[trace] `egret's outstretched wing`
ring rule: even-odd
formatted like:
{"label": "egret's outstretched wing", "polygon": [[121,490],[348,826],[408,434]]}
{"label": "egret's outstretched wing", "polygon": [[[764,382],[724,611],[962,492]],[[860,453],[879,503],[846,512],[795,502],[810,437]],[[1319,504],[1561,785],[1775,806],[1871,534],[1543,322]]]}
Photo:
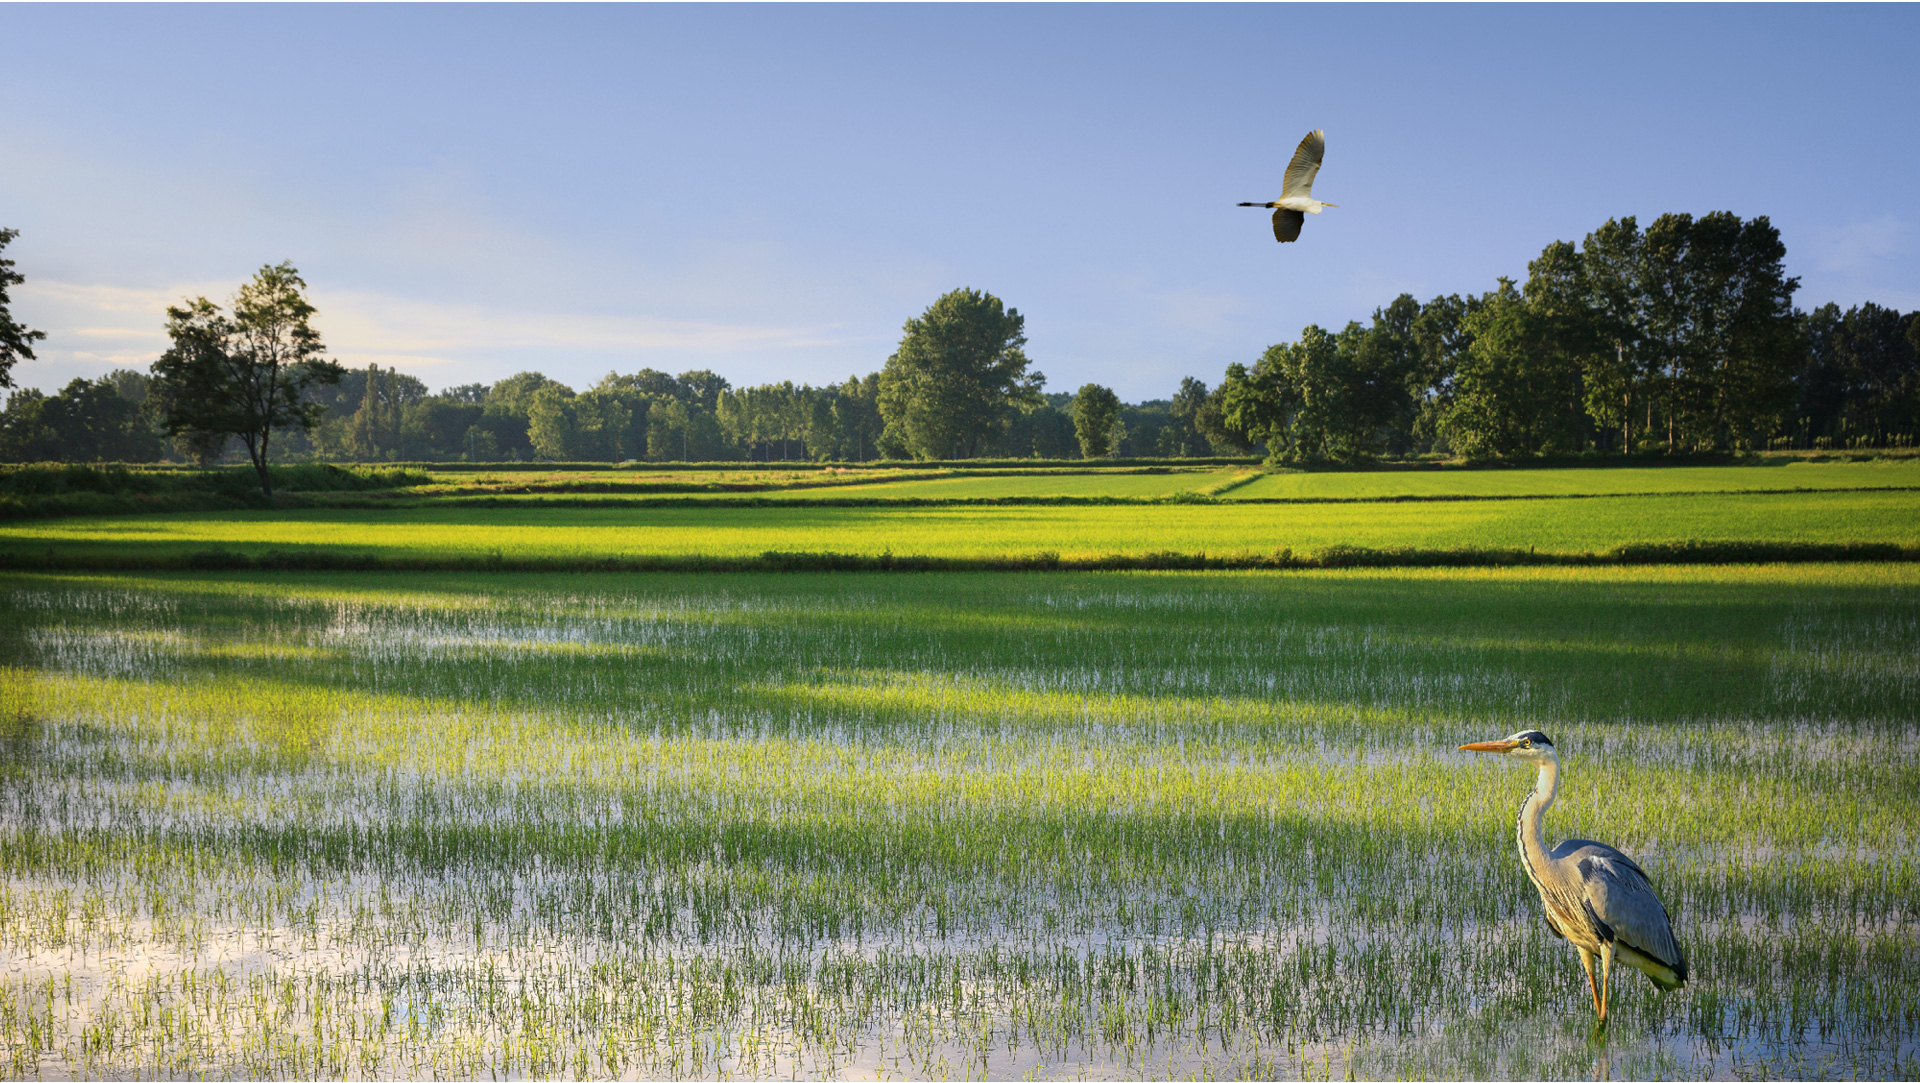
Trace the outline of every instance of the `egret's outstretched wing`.
{"label": "egret's outstretched wing", "polygon": [[1277,208],[1272,217],[1273,232],[1278,242],[1293,242],[1299,237],[1304,220],[1304,212]]}
{"label": "egret's outstretched wing", "polygon": [[1604,926],[1614,940],[1665,966],[1683,985],[1687,978],[1686,959],[1673,933],[1669,917],[1642,869],[1623,853],[1607,845],[1583,840],[1570,840],[1557,849],[1567,852],[1581,876],[1586,908],[1592,920]]}
{"label": "egret's outstretched wing", "polygon": [[1299,144],[1284,177],[1282,198],[1301,197],[1310,197],[1312,185],[1322,163],[1325,146],[1324,130],[1316,129],[1303,138]]}

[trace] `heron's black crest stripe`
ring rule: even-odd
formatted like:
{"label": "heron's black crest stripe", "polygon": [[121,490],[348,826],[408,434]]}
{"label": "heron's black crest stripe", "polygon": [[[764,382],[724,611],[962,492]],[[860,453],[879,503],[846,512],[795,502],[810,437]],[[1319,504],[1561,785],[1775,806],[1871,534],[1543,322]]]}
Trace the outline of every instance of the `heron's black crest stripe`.
{"label": "heron's black crest stripe", "polygon": [[1553,743],[1545,734],[1537,730],[1532,730],[1520,734],[1519,737],[1526,739],[1534,744],[1543,745],[1551,747]]}

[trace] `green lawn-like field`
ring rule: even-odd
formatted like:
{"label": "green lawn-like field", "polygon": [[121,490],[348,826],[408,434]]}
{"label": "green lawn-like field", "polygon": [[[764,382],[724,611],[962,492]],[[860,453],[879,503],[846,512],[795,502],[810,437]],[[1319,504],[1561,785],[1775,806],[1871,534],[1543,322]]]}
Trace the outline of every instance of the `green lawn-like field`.
{"label": "green lawn-like field", "polygon": [[1445,469],[1421,468],[1268,474],[1230,492],[1230,499],[1360,499],[1409,496],[1501,497],[1692,492],[1696,493],[1812,489],[1920,488],[1920,458],[1881,461],[1816,463],[1787,460],[1761,466],[1651,467],[1620,466],[1562,469]]}
{"label": "green lawn-like field", "polygon": [[[838,574],[0,574],[0,1075],[18,1077],[1207,1077],[1914,1077],[1920,1053],[1920,564],[1168,573]],[[1643,865],[1673,918],[1693,979],[1672,994],[1619,967],[1609,1034],[1598,1040],[1577,958],[1546,926],[1511,840],[1531,772],[1454,746],[1530,728],[1548,731],[1565,761],[1565,789],[1546,831],[1618,844]]]}
{"label": "green lawn-like field", "polygon": [[[543,475],[517,482],[511,475],[489,477],[485,483],[463,482],[453,476],[441,479],[445,484],[418,490],[431,503],[462,503],[466,497],[512,496],[523,490],[545,503],[676,503],[694,495],[704,501],[955,501],[1028,500],[1060,497],[1134,499],[1163,497],[1182,492],[1203,492],[1253,475],[1253,468],[1172,468],[1148,470],[1071,468],[967,470],[954,476],[924,476],[947,471],[896,470],[836,473],[807,472],[725,475],[707,483],[696,477],[667,474],[658,478],[641,472]],[[734,488],[679,492],[648,492],[646,488],[707,484]]]}
{"label": "green lawn-like field", "polygon": [[754,557],[767,551],[965,558],[1007,557],[1050,552],[1066,557],[1103,554],[1316,552],[1331,546],[1532,549],[1552,553],[1599,552],[1630,544],[1708,542],[1920,545],[1920,492],[1838,491],[1788,494],[1683,495],[1559,500],[1333,504],[866,508],[854,507],[413,508],[402,511],[296,510],[0,522],[0,555],[25,561],[49,553],[68,560],[164,561],[203,551],[369,554],[399,564],[478,562],[495,554],[518,561],[584,562],[598,559],[677,556]]}
{"label": "green lawn-like field", "polygon": [[795,498],[978,499],[1062,496],[1085,497],[1151,497],[1207,489],[1233,480],[1250,468],[1233,469],[1175,470],[1154,473],[1134,472],[1056,472],[1037,474],[1002,473],[996,476],[968,476],[920,480],[884,481],[834,487],[829,490],[793,489],[780,495]]}

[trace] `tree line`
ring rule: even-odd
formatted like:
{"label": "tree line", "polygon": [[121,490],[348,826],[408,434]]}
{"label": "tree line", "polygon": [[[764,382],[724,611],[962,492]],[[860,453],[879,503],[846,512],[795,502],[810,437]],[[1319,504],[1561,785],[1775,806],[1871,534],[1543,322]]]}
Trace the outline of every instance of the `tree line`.
{"label": "tree line", "polygon": [[1090,386],[1078,396],[1043,393],[1044,379],[1024,356],[1024,319],[984,290],[955,290],[907,324],[900,346],[881,371],[820,387],[787,382],[739,388],[712,371],[610,373],[590,388],[576,390],[537,371],[433,392],[417,377],[375,365],[349,370],[326,358],[298,270],[285,263],[262,268],[224,307],[201,297],[167,309],[170,347],[146,373],[122,369],[95,380],[75,379],[57,394],[17,390],[0,413],[0,461],[215,461],[243,450],[268,490],[267,461],[781,461],[1207,454],[1213,447],[1195,436],[1188,399],[1122,406],[1110,390]]}
{"label": "tree line", "polygon": [[[1642,230],[1633,217],[1611,220],[1576,245],[1555,241],[1530,263],[1524,284],[1503,277],[1491,292],[1418,301],[1406,294],[1336,332],[1310,324],[1295,341],[1272,346],[1252,365],[1231,364],[1216,388],[1189,376],[1169,398],[1128,405],[1100,384],[1053,394],[1025,354],[1024,317],[987,291],[955,289],[905,324],[899,345],[879,371],[818,387],[788,382],[738,388],[713,371],[612,373],[581,391],[536,372],[431,392],[419,378],[377,366],[350,370],[327,358],[298,272],[288,263],[262,268],[224,307],[199,297],[166,311],[170,347],[146,373],[122,369],[53,393],[17,389],[0,412],[0,461],[214,461],[242,450],[265,482],[268,456],[287,461],[867,461],[877,459],[1188,457],[1265,453],[1276,463],[1352,462],[1425,453],[1496,459],[1558,454],[1911,445],[1920,425],[1920,317],[1871,304],[1795,311],[1780,236],[1766,218],[1665,214]],[[0,388],[43,335],[11,320],[6,289],[25,280],[0,258]],[[0,229],[0,251],[17,234]]]}
{"label": "tree line", "polygon": [[1920,317],[1868,303],[1843,311],[1831,303],[1807,314],[1791,306],[1797,281],[1784,273],[1785,246],[1769,220],[1717,212],[1702,216],[1664,214],[1643,230],[1633,217],[1610,220],[1579,244],[1555,241],[1530,263],[1524,285],[1504,278],[1487,294],[1438,296],[1423,305],[1405,293],[1374,313],[1369,326],[1353,322],[1337,332],[1310,324],[1295,341],[1270,347],[1253,366],[1231,365],[1220,388],[1220,417],[1229,430],[1283,462],[1345,462],[1435,452],[1478,459],[1595,452],[1668,453],[1796,447],[1911,446],[1920,430]]}

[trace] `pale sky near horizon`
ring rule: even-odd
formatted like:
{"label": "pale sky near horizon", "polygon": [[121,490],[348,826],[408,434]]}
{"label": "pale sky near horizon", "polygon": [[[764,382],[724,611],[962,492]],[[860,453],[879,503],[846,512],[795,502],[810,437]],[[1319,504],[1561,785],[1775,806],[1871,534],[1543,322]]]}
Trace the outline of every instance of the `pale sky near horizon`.
{"label": "pale sky near horizon", "polygon": [[[1028,353],[1054,392],[1102,382],[1129,401],[1168,396],[1188,374],[1208,381],[1312,323],[1338,328],[1407,291],[1419,298],[1488,290],[1557,239],[1577,240],[1611,216],[1723,210],[1769,217],[1782,231],[1803,309],[1830,301],[1920,308],[1920,143],[1913,136],[1920,6],[698,6],[0,5],[0,226],[18,228],[13,316],[49,335],[14,381],[51,391],[72,378],[149,364],[164,347],[164,306],[192,293],[222,300],[261,264],[291,259],[308,281],[331,352],[345,365],[392,364],[438,388],[537,369],[581,389],[611,370],[713,368],[740,386],[785,379],[820,384],[879,369],[908,318],[959,285],[989,290],[1027,315]],[[1328,132],[1316,197],[1342,205],[1308,221],[1299,243],[1275,244],[1264,211],[1233,204],[1274,198],[1294,144],[1315,126]]]}

